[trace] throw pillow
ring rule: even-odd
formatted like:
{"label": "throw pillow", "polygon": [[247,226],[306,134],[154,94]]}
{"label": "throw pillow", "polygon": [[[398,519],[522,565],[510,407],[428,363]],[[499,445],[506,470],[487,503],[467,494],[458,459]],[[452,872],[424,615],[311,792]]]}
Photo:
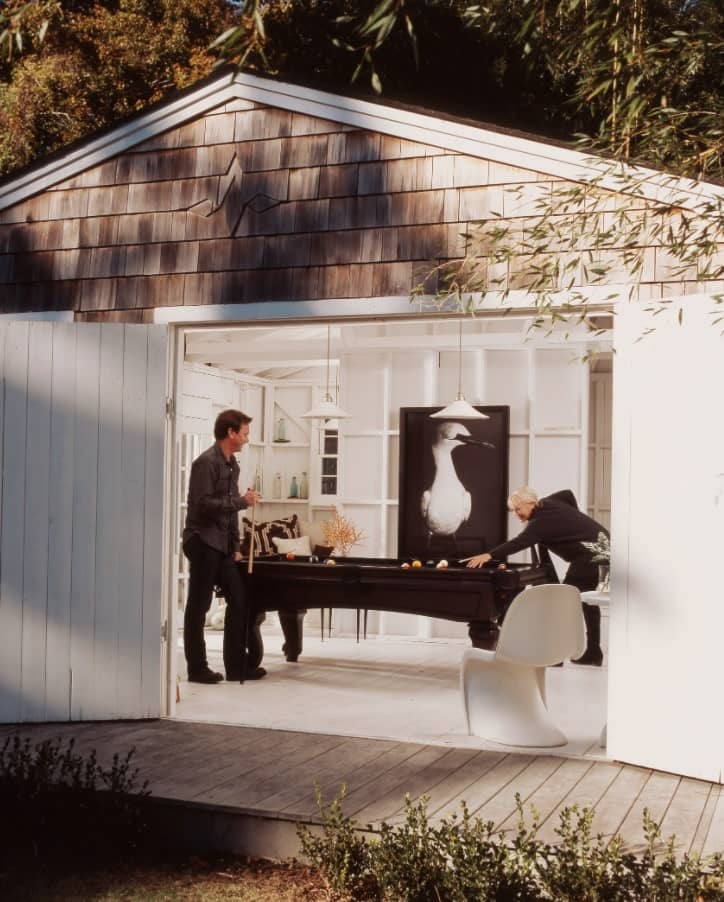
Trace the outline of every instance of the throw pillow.
{"label": "throw pillow", "polygon": [[286,538],[273,537],[272,542],[279,554],[286,554],[290,552],[304,556],[310,556],[312,552],[309,536],[305,535],[297,538],[285,539]]}
{"label": "throw pillow", "polygon": [[[287,538],[296,538],[300,535],[299,530],[298,519],[296,515],[292,515],[291,517],[268,521],[264,521],[254,524],[253,536],[254,546],[254,556],[268,556],[276,553],[272,541],[272,537]],[[243,530],[241,536],[241,552],[244,557],[248,557],[252,533],[251,522],[244,517],[242,521]]]}

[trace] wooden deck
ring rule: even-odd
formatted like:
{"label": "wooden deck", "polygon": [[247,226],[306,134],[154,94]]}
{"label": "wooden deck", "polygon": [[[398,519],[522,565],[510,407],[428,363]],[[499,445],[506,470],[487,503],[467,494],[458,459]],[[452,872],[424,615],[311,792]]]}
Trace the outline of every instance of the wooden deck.
{"label": "wooden deck", "polygon": [[504,829],[516,827],[515,795],[540,812],[542,838],[554,841],[560,809],[576,803],[595,807],[594,830],[608,836],[619,831],[630,848],[639,849],[642,841],[642,814],[645,807],[661,826],[664,836],[675,834],[677,851],[707,854],[724,849],[724,799],[720,785],[612,762],[505,752],[215,724],[162,720],[154,721],[0,726],[0,741],[13,734],[30,737],[33,743],[52,737],[73,738],[78,752],[97,751],[101,763],[108,762],[113,754],[135,748],[135,762],[155,798],[164,801],[179,840],[191,846],[202,843],[275,858],[296,853],[296,822],[313,823],[317,818],[313,786],[318,783],[326,800],[331,800],[344,782],[349,788],[344,810],[364,825],[399,821],[406,796],[429,795],[429,813],[436,820],[458,809],[462,799],[474,814]]}

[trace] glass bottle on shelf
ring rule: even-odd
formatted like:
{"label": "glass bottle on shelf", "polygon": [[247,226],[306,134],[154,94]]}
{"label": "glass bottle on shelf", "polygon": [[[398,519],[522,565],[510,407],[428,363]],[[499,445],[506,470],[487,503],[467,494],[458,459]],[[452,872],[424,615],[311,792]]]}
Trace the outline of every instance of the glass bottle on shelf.
{"label": "glass bottle on shelf", "polygon": [[262,481],[261,476],[259,471],[257,469],[255,476],[254,484],[254,488],[257,493],[262,494]]}
{"label": "glass bottle on shelf", "polygon": [[286,442],[288,441],[286,433],[286,422],[284,417],[280,417],[277,422],[276,427],[275,442]]}
{"label": "glass bottle on shelf", "polygon": [[291,481],[289,492],[289,498],[298,498],[299,495],[299,491],[297,482],[296,475],[293,475]]}
{"label": "glass bottle on shelf", "polygon": [[282,478],[281,473],[277,472],[274,477],[273,486],[272,491],[274,499],[282,499]]}
{"label": "glass bottle on shelf", "polygon": [[308,499],[308,480],[306,471],[303,471],[300,478],[299,487],[299,499]]}

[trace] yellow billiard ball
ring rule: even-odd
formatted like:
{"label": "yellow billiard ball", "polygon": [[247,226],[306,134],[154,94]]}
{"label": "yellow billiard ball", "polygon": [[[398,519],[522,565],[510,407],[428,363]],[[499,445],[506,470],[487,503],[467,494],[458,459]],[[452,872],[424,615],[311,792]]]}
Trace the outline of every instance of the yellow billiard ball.
{"label": "yellow billiard ball", "polygon": [[336,565],[336,561],[334,559],[330,558],[325,561],[327,566],[332,566]]}
{"label": "yellow billiard ball", "polygon": [[422,565],[421,561],[416,559],[417,560],[413,560],[411,566],[414,568],[418,568],[422,567]]}

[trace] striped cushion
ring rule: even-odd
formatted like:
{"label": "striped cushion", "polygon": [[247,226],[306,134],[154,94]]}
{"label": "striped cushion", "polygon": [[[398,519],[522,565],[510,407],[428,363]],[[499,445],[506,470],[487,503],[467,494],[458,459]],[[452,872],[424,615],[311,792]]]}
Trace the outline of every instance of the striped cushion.
{"label": "striped cushion", "polygon": [[[297,538],[301,535],[297,515],[292,515],[291,517],[268,521],[264,521],[254,524],[254,556],[259,557],[273,555],[277,553],[272,541],[273,538]],[[243,517],[242,524],[243,528],[241,546],[242,555],[248,558],[252,531],[252,522]]]}

